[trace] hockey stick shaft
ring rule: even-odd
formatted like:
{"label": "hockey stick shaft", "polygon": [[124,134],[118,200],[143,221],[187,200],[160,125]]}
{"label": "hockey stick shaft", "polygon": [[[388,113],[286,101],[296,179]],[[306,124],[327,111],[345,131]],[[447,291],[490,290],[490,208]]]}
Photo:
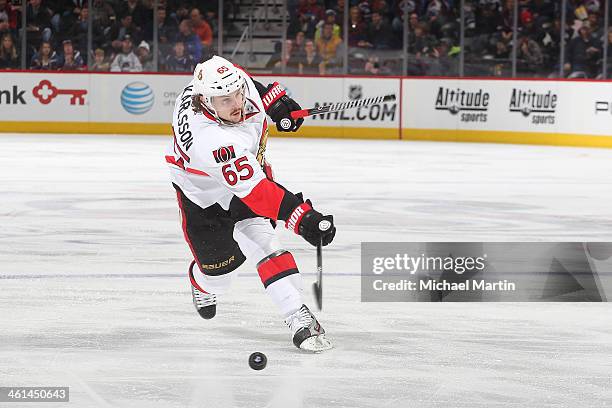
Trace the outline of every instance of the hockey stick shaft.
{"label": "hockey stick shaft", "polygon": [[323,106],[308,109],[304,109],[290,112],[293,119],[303,118],[308,116],[341,111],[353,108],[356,108],[373,105],[383,102],[392,101],[396,99],[395,93],[387,95],[350,101],[348,102],[341,102]]}
{"label": "hockey stick shaft", "polygon": [[313,283],[313,290],[315,297],[316,304],[319,311],[322,310],[322,273],[323,269],[322,262],[322,244],[320,241],[317,246],[317,282]]}

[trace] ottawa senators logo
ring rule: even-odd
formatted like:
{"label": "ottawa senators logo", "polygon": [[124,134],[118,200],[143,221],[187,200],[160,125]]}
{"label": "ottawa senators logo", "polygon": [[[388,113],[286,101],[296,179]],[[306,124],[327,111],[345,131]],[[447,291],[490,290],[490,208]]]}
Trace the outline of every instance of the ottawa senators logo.
{"label": "ottawa senators logo", "polygon": [[214,151],[212,153],[216,163],[224,163],[229,161],[232,159],[236,158],[235,152],[233,146],[231,145],[227,146],[221,147]]}

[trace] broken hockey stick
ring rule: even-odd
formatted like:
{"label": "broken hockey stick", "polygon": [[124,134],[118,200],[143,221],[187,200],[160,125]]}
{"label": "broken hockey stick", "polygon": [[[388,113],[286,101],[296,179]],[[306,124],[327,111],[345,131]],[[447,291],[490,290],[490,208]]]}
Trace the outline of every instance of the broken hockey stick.
{"label": "broken hockey stick", "polygon": [[313,283],[313,292],[315,296],[315,300],[319,311],[322,310],[322,242],[319,242],[317,246],[317,281]]}
{"label": "broken hockey stick", "polygon": [[396,100],[395,94],[387,95],[350,101],[348,102],[341,102],[328,105],[320,106],[313,108],[294,111],[291,112],[291,116],[294,120],[299,118],[303,118],[309,116],[333,112],[341,111],[352,108],[357,108],[377,104],[383,102]]}

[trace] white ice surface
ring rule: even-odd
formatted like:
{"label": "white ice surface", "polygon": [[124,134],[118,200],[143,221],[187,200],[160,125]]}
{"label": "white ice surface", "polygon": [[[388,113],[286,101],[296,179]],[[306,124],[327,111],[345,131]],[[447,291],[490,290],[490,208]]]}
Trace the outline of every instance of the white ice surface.
{"label": "white ice surface", "polygon": [[[334,214],[339,229],[335,242],[324,250],[325,278],[324,311],[318,315],[337,348],[322,355],[306,355],[293,348],[287,332],[251,266],[243,265],[230,293],[221,299],[216,319],[204,322],[194,312],[185,273],[190,254],[180,231],[174,194],[167,178],[162,149],[168,138],[30,135],[0,135],[0,224],[0,386],[70,385],[72,402],[53,406],[100,407],[612,407],[612,319],[609,304],[537,303],[361,303],[359,288],[359,244],[364,241],[612,241],[612,150],[475,144],[279,139],[270,140],[267,151],[279,181],[292,191],[304,191],[319,209]],[[305,277],[307,303],[312,304],[309,286],[313,279],[314,253],[301,239],[279,229],[282,242],[295,256]],[[268,357],[268,367],[259,373],[246,365],[249,353],[262,350]],[[8,407],[46,407],[50,404],[12,404]]]}

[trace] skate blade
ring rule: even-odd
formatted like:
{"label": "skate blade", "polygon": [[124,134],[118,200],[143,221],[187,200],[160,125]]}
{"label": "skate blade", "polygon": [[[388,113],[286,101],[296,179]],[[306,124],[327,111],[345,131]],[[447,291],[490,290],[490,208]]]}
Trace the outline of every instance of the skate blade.
{"label": "skate blade", "polygon": [[300,344],[300,349],[310,352],[317,353],[332,349],[333,345],[330,340],[329,340],[322,334],[317,336],[313,336],[306,339]]}

